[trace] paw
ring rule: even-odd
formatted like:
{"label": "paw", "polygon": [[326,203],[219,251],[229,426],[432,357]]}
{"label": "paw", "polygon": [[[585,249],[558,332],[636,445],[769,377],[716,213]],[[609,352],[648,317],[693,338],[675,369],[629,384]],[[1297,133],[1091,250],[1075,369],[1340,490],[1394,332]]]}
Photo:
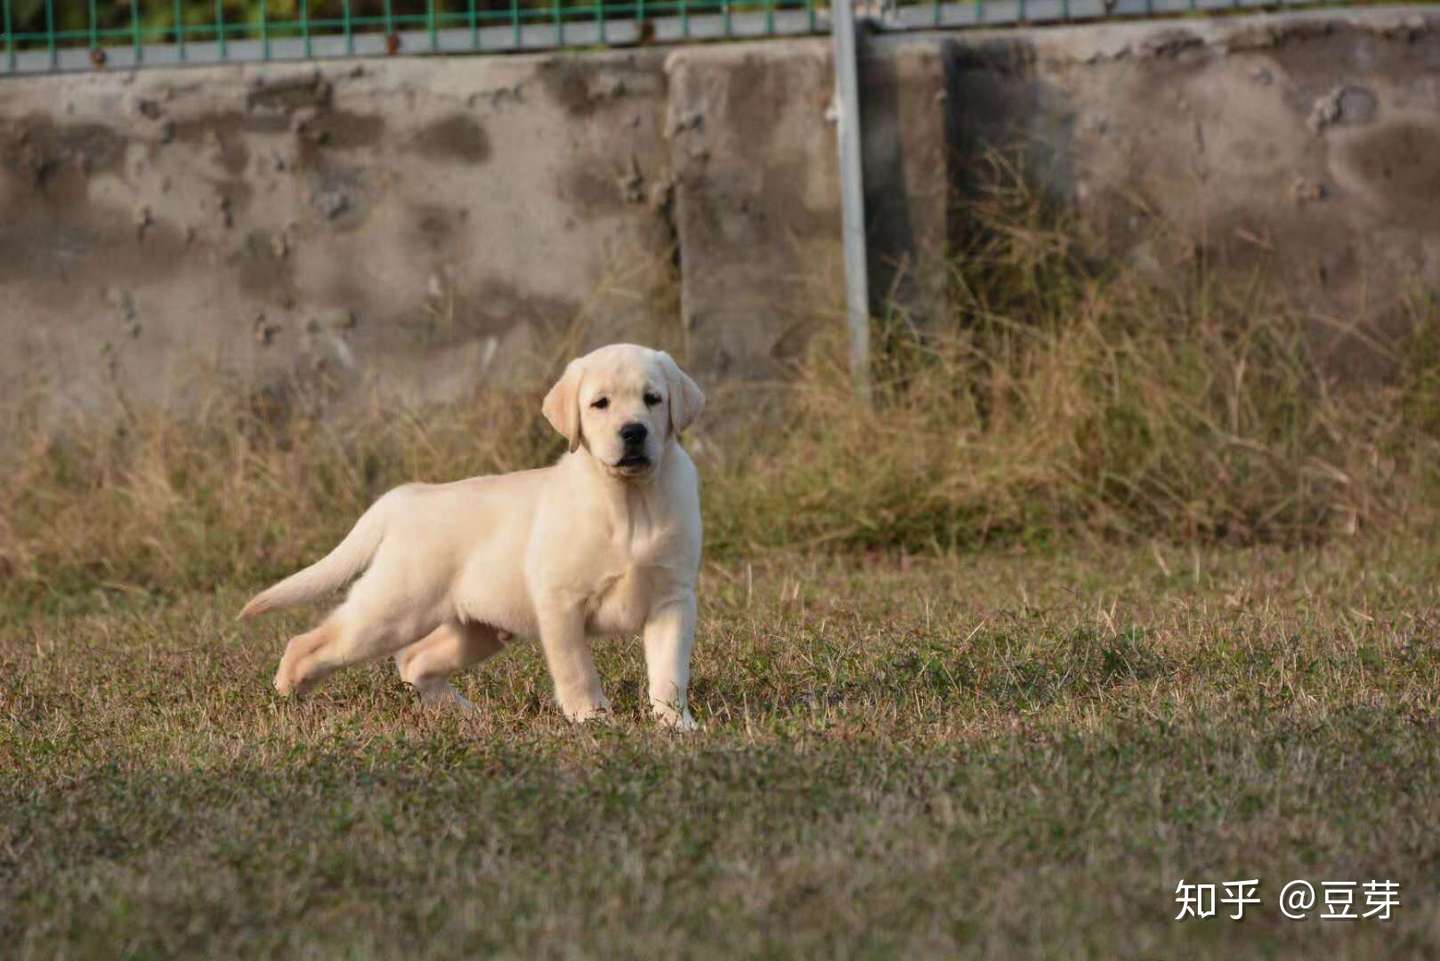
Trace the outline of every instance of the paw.
{"label": "paw", "polygon": [[654,703],[653,708],[654,717],[661,726],[680,732],[692,732],[698,729],[698,725],[687,708],[682,708],[678,710],[670,704]]}
{"label": "paw", "polygon": [[295,681],[290,666],[282,661],[273,679],[273,686],[280,695],[287,697],[297,693]]}
{"label": "paw", "polygon": [[607,721],[610,717],[610,705],[608,701],[602,698],[599,702],[587,702],[577,705],[561,706],[567,719],[574,723],[598,722]]}
{"label": "paw", "polygon": [[315,679],[302,674],[293,661],[282,659],[273,680],[273,684],[277,692],[284,697],[297,697],[305,694],[315,686]]}

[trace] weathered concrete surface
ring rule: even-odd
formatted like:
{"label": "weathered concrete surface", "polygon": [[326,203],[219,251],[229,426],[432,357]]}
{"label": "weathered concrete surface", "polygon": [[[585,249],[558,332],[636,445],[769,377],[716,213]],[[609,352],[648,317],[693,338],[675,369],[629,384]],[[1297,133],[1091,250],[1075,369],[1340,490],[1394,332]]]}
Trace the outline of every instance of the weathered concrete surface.
{"label": "weathered concrete surface", "polygon": [[[623,337],[678,348],[708,384],[776,377],[818,324],[840,321],[839,214],[828,42],[820,39],[566,55],[367,61],[308,67],[255,66],[5,79],[0,93],[0,402],[42,385],[54,406],[106,406],[118,392],[134,402],[186,403],[199,372],[227,371],[248,388],[272,391],[302,377],[425,400],[452,398],[552,359],[533,353],[562,330],[573,347]],[[872,37],[863,60],[866,184],[876,299],[892,296],[919,320],[945,309],[946,255],[973,225],[965,212],[987,149],[1019,150],[1029,176],[1077,211],[1096,248],[1129,260],[1164,280],[1212,264],[1243,279],[1262,267],[1312,312],[1337,371],[1367,373],[1382,365],[1336,329],[1355,322],[1390,337],[1406,326],[1405,296],[1440,289],[1440,11],[1412,7],[1197,21]]]}
{"label": "weathered concrete surface", "polygon": [[1170,24],[1131,24],[897,41],[941,46],[949,77],[957,209],[963,227],[965,200],[975,185],[965,173],[987,146],[1019,148],[1030,176],[1077,209],[1097,248],[1146,268],[1162,281],[1204,266],[1237,283],[1259,275],[1282,287],[1315,318],[1316,344],[1337,375],[1367,375],[1385,369],[1383,353],[1368,349],[1351,327],[1393,342],[1413,321],[1404,301],[1418,292],[1440,290],[1440,11],[1409,7],[1237,18]]}
{"label": "weathered concrete surface", "polygon": [[953,148],[953,118],[965,108],[950,104],[947,80],[946,47],[930,42],[899,44],[870,42],[861,58],[863,150],[871,300],[878,309],[885,304],[905,310],[921,321],[944,305],[951,212],[956,202],[955,187],[965,158]]}
{"label": "weathered concrete surface", "polygon": [[233,67],[9,80],[0,86],[0,380],[10,386],[38,380],[62,404],[108,404],[116,388],[136,402],[175,402],[199,371],[232,370],[246,383],[272,388],[321,373],[340,388],[363,383],[420,401],[459,396],[508,372],[536,338],[586,318],[592,340],[624,335],[653,338],[653,328],[673,324],[670,228],[662,189],[670,156],[664,133],[666,79],[659,51],[631,51],[584,58],[434,59],[279,69]]}
{"label": "weathered concrete surface", "polygon": [[675,52],[670,60],[672,161],[675,181],[675,216],[680,245],[684,319],[699,375],[763,377],[778,373],[782,362],[802,348],[815,323],[832,308],[841,285],[838,157],[833,132],[824,119],[834,80],[826,47],[808,43],[716,47]]}

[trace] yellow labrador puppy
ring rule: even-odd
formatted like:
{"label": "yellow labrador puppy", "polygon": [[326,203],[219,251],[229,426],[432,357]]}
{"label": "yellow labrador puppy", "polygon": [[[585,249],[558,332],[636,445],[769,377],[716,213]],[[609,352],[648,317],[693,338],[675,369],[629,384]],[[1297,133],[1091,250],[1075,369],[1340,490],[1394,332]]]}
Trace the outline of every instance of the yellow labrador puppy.
{"label": "yellow labrador puppy", "polygon": [[678,438],[705,404],[700,388],[663,352],[632,345],[611,345],[571,362],[543,402],[543,415],[569,441],[569,451],[552,467],[448,483],[403,485],[381,497],[328,556],[255,596],[243,609],[242,618],[318,598],[360,574],[345,601],[316,628],[289,641],[273,683],[282,694],[301,692],[341,667],[394,653],[400,674],[428,702],[474,708],[450,686],[447,677],[500,651],[514,637],[539,637],[564,715],[581,722],[609,709],[587,638],[643,632],[651,705],[661,723],[688,730],[694,727],[687,700],[702,535],[697,471]]}

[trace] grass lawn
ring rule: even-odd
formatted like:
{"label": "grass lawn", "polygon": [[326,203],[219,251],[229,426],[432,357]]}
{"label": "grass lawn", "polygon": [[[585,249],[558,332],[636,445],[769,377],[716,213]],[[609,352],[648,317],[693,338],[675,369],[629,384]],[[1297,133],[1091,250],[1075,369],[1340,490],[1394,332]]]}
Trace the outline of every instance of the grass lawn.
{"label": "grass lawn", "polygon": [[[639,643],[606,642],[599,658],[618,717],[606,726],[567,727],[552,704],[538,648],[521,647],[460,680],[484,716],[473,720],[424,712],[386,664],[349,671],[301,703],[280,702],[268,685],[285,634],[305,623],[300,615],[242,627],[231,618],[251,586],[174,596],[95,591],[45,605],[15,603],[0,619],[0,954],[19,959],[104,957],[700,957],[1409,958],[1440,954],[1439,549],[1404,536],[1308,550],[1126,547],[1024,553],[998,550],[904,563],[892,555],[730,561],[705,569],[693,702],[705,729],[689,737],[663,733],[641,718]],[[1288,880],[1399,881],[1400,905],[1387,920],[1286,920],[1276,900]],[[1245,918],[1177,921],[1176,884],[1260,878],[1260,903]]]}

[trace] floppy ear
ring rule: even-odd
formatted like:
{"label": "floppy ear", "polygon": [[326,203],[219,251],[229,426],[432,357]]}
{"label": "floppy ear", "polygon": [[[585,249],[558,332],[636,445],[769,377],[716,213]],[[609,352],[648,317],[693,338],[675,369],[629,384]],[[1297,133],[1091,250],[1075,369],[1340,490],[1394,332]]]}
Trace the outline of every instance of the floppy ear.
{"label": "floppy ear", "polygon": [[665,374],[669,396],[669,415],[672,434],[678,435],[696,419],[704,407],[705,401],[704,395],[693,379],[682,370],[668,353],[662,351],[658,353]]}
{"label": "floppy ear", "polygon": [[575,452],[580,445],[581,435],[579,397],[583,366],[578,359],[570,362],[559,380],[548,392],[542,404],[542,412],[554,429],[567,438],[569,452]]}

